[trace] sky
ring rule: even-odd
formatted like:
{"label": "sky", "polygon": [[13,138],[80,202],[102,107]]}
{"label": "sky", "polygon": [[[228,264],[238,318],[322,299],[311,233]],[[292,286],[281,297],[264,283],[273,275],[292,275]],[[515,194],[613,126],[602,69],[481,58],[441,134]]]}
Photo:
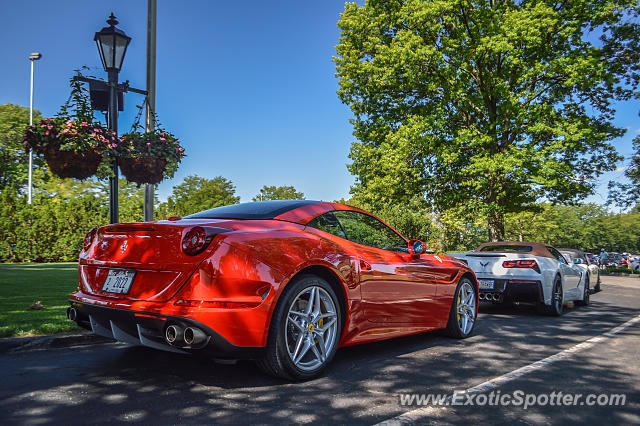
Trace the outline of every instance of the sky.
{"label": "sky", "polygon": [[[193,173],[206,178],[222,176],[232,181],[242,201],[250,201],[264,185],[292,185],[309,199],[330,201],[348,197],[354,178],[347,170],[348,154],[353,141],[350,110],[338,100],[335,65],[331,60],[340,35],[337,25],[345,0],[299,1],[178,1],[158,0],[156,111],[163,126],[180,138],[187,154],[174,178],[160,183],[157,193],[162,201],[170,195],[172,187]],[[145,73],[147,2],[143,0],[88,1],[78,0],[17,2],[13,0],[0,0],[0,15],[4,24],[0,27],[0,58],[0,102],[29,106],[29,52],[42,52],[43,58],[35,63],[35,107],[46,116],[54,115],[69,96],[68,80],[76,69],[86,65],[95,77],[105,78],[93,37],[94,33],[106,25],[105,20],[112,11],[119,21],[119,27],[132,37],[119,79],[129,80],[132,87],[145,89]],[[629,130],[613,144],[626,159],[616,170],[601,177],[597,193],[585,201],[606,202],[606,185],[609,180],[624,181],[623,171],[632,154],[631,140],[640,132],[639,107],[637,102],[617,103],[616,125]],[[128,92],[119,123],[120,133],[129,129],[143,96]]]}

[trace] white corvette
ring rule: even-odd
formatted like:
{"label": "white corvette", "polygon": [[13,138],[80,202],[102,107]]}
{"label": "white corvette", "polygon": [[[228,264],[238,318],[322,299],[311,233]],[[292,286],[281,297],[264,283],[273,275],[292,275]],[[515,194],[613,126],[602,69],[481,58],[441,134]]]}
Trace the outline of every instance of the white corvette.
{"label": "white corvette", "polygon": [[564,304],[572,301],[580,305],[588,305],[590,292],[586,272],[566,259],[558,250],[546,244],[529,242],[493,242],[480,245],[473,253],[450,253],[449,255],[465,261],[475,273],[479,284],[479,299],[499,303],[507,303],[516,302],[536,304],[545,313],[558,316],[563,313]]}

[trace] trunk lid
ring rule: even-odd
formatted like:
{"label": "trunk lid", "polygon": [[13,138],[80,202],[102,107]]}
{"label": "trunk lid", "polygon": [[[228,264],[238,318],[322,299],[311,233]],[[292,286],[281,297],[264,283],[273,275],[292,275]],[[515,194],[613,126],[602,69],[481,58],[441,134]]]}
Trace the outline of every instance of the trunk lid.
{"label": "trunk lid", "polygon": [[464,259],[467,263],[469,267],[477,276],[481,277],[491,275],[511,275],[519,273],[518,269],[502,267],[503,262],[508,260],[531,259],[535,259],[535,257],[527,253],[516,253],[508,252],[504,253],[488,252],[484,253],[478,252],[473,252],[469,253],[452,253],[447,255],[460,259]]}
{"label": "trunk lid", "polygon": [[[195,226],[220,226],[224,221],[192,221],[115,224],[99,228],[92,244],[87,251],[83,251],[80,256],[80,284],[86,293],[101,296],[135,300],[142,300],[163,302],[169,300],[182,286],[197,267],[208,255],[220,241],[220,235],[216,236],[202,253],[194,256],[187,255],[182,248],[182,242],[185,234]],[[124,294],[102,291],[103,286],[110,270],[126,270],[136,272],[128,291]]]}

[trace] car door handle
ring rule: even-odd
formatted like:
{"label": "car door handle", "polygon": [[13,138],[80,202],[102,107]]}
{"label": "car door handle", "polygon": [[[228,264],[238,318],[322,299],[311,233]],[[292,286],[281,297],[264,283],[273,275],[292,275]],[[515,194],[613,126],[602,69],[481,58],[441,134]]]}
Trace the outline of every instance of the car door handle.
{"label": "car door handle", "polygon": [[371,265],[367,262],[363,260],[360,260],[360,267],[362,271],[370,271],[372,270]]}

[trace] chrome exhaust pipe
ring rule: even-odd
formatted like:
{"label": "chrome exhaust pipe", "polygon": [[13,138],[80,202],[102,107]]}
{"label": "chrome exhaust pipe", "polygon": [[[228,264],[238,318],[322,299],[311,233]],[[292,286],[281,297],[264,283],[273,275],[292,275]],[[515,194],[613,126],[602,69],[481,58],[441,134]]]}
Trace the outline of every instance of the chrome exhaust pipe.
{"label": "chrome exhaust pipe", "polygon": [[479,299],[481,300],[485,300],[485,295],[484,293],[480,293],[479,295]]}
{"label": "chrome exhaust pipe", "polygon": [[197,328],[193,327],[187,327],[184,331],[184,342],[188,345],[198,345],[206,340],[207,336],[203,331]]}
{"label": "chrome exhaust pipe", "polygon": [[171,325],[166,328],[165,333],[165,338],[168,343],[171,344],[182,341],[184,334],[184,329],[177,325]]}
{"label": "chrome exhaust pipe", "polygon": [[498,293],[494,293],[493,296],[493,300],[495,301],[499,301],[500,299],[500,295]]}
{"label": "chrome exhaust pipe", "polygon": [[70,306],[67,310],[67,318],[72,321],[76,321],[77,319],[77,312],[75,308],[71,307]]}

